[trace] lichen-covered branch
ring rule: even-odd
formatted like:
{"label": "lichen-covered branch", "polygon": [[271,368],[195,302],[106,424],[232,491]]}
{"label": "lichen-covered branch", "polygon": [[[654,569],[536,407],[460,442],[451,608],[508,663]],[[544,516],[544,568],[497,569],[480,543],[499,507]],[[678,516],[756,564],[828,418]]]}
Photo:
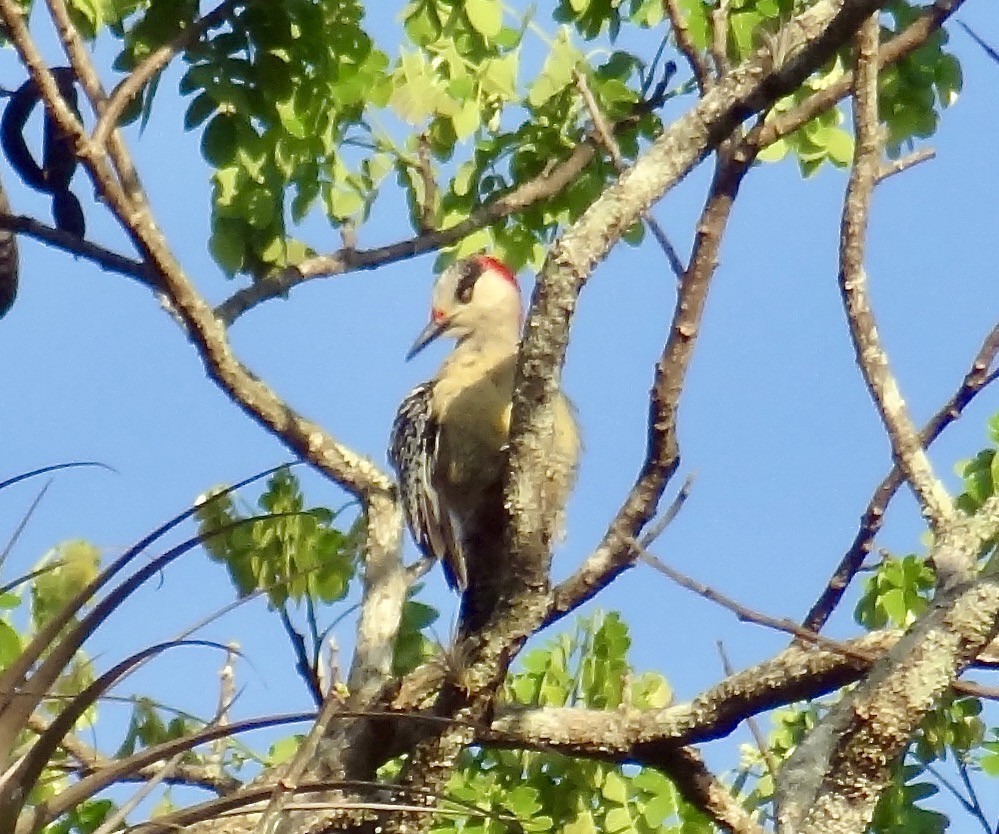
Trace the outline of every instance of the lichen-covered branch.
{"label": "lichen-covered branch", "polygon": [[874,36],[858,40],[858,55],[855,73],[854,122],[856,127],[855,154],[844,206],[841,235],[839,283],[858,365],[877,408],[891,443],[893,456],[917,496],[923,513],[935,529],[954,517],[953,501],[936,476],[906,407],[879,336],[871,307],[864,264],[870,201],[881,164],[881,134],[878,119],[877,79],[879,71],[878,56],[878,30],[875,24],[866,24],[864,32],[874,27]]}
{"label": "lichen-covered branch", "polygon": [[861,368],[881,412],[901,469],[918,495],[935,531],[929,558],[938,569],[937,592],[929,608],[860,683],[828,712],[796,749],[781,770],[777,785],[778,831],[799,834],[843,834],[865,830],[873,816],[875,805],[890,781],[892,768],[924,716],[969,663],[989,645],[999,628],[999,579],[993,574],[978,576],[975,563],[982,547],[999,530],[999,496],[993,496],[972,516],[959,515],[932,474],[915,431],[905,416],[881,350],[864,293],[863,246],[870,194],[880,165],[880,138],[877,118],[878,18],[872,15],[857,34],[854,119],[857,141],[841,231],[841,283]]}

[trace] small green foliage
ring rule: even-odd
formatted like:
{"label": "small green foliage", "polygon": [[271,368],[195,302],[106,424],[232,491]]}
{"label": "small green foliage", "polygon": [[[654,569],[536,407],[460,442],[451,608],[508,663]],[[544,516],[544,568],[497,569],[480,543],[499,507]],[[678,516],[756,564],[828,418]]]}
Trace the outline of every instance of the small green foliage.
{"label": "small green foliage", "polygon": [[415,585],[409,589],[409,598],[404,605],[393,658],[393,674],[400,676],[409,672],[436,653],[436,644],[424,632],[437,620],[439,615],[436,609],[412,598],[421,591],[422,585]]}
{"label": "small green foliage", "polygon": [[[442,834],[458,831],[502,831],[501,819],[513,817],[526,832],[558,831],[582,834],[633,832],[652,834],[665,830],[692,833],[712,830],[706,820],[684,801],[671,781],[656,770],[606,765],[600,762],[548,754],[472,748],[463,755],[462,764],[449,783],[449,797],[457,803],[470,804],[487,815],[484,821],[471,816],[438,820],[433,830]],[[634,677],[626,656],[630,641],[627,628],[617,613],[601,613],[577,622],[574,633],[561,635],[523,656],[519,670],[508,675],[503,697],[524,705],[581,706],[611,710],[627,705],[650,709],[668,704],[672,697],[666,680],[652,672]]]}
{"label": "small green foliage", "polygon": [[265,761],[268,767],[272,767],[291,760],[298,749],[304,737],[301,733],[280,739],[272,744],[269,748]]}
{"label": "small green foliage", "polygon": [[[808,704],[791,706],[775,710],[771,717],[772,726],[768,742],[768,755],[778,763],[783,762],[819,721],[822,707],[818,702]],[[741,749],[742,756],[735,780],[735,787],[743,796],[743,803],[748,807],[766,813],[773,800],[775,786],[773,776],[760,751],[754,746],[744,745]]]}
{"label": "small green foliage", "polygon": [[58,821],[45,829],[46,834],[91,834],[99,828],[104,821],[116,808],[115,803],[108,799],[89,799],[76,806]]}
{"label": "small green foliage", "polygon": [[[896,63],[883,69],[879,75],[879,103],[881,120],[888,128],[887,150],[896,156],[915,139],[930,137],[935,131],[939,121],[939,110],[955,103],[962,86],[962,73],[957,59],[943,50],[949,38],[946,30],[941,28],[929,36],[924,44]],[[905,0],[893,0],[885,9],[892,22],[883,34],[883,39],[896,35],[913,22],[923,8]]]}
{"label": "small green foliage", "polygon": [[48,569],[37,577],[31,588],[31,599],[32,621],[37,628],[43,625],[83,588],[97,576],[100,566],[100,552],[94,545],[82,540],[70,540],[59,545],[44,556],[38,567]]}
{"label": "small green foliage", "polygon": [[923,781],[915,781],[923,772],[921,767],[901,765],[896,768],[896,776],[882,795],[876,807],[870,830],[874,834],[942,834],[947,828],[950,819],[944,814],[920,807],[917,803],[936,794],[939,790],[936,785]]}
{"label": "small green foliage", "polygon": [[[996,486],[999,482],[999,423],[999,413],[989,419],[987,424],[990,446],[982,450],[973,459],[961,461],[955,467],[957,474],[962,478],[964,491],[957,499],[957,506],[968,515],[976,512],[986,500],[996,494]],[[999,535],[984,544],[980,557],[986,565],[991,565],[999,552]]]}
{"label": "small green foliage", "polygon": [[[140,697],[135,700],[126,734],[116,753],[116,757],[125,757],[133,754],[139,749],[155,746],[164,742],[185,737],[202,727],[185,716],[176,715],[165,721],[158,706],[151,699]],[[193,761],[196,757],[189,751],[184,757]]]}
{"label": "small green foliage", "polygon": [[999,729],[993,727],[990,731],[991,737],[981,745],[984,752],[980,755],[979,764],[983,772],[992,777],[999,777]]}
{"label": "small green foliage", "polygon": [[200,533],[205,536],[204,547],[212,558],[225,564],[236,589],[242,596],[261,590],[266,592],[271,606],[277,609],[290,599],[297,601],[308,595],[316,600],[327,603],[341,600],[346,594],[356,566],[358,526],[346,534],[333,527],[334,514],[324,508],[304,509],[304,502],[297,479],[285,467],[269,479],[266,490],[257,501],[260,509],[267,513],[291,515],[239,524],[220,534],[214,532],[247,516],[240,513],[229,496],[201,504],[197,513]]}
{"label": "small green foliage", "polygon": [[872,630],[890,625],[897,627],[907,627],[926,609],[935,580],[935,573],[922,557],[909,555],[902,558],[888,556],[865,580],[863,594],[855,610],[855,617],[859,623]]}
{"label": "small green foliage", "polygon": [[961,758],[966,758],[971,750],[983,743],[985,727],[981,719],[982,703],[978,698],[957,696],[951,693],[944,696],[922,721],[911,749],[918,761],[925,764],[945,757],[948,751]]}

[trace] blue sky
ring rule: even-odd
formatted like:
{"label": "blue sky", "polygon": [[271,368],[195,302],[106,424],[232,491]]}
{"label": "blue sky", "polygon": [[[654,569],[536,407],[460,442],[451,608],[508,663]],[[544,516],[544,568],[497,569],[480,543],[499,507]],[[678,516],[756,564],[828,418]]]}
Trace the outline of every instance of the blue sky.
{"label": "blue sky", "polygon": [[[855,534],[857,519],[889,463],[888,445],[854,362],[836,287],[836,246],[845,171],[828,169],[803,182],[793,162],[755,168],[746,181],[732,218],[681,412],[682,475],[697,473],[692,496],[654,550],[671,564],[760,611],[799,619]],[[85,537],[113,556],[215,483],[237,480],[290,457],[283,447],[249,420],[208,381],[193,348],[147,290],[31,241],[22,241],[22,287],[16,306],[0,324],[0,477],[52,463],[92,458],[116,467],[118,474],[88,469],[60,474],[11,557],[5,577],[30,568],[49,547],[66,538]],[[931,142],[939,157],[883,184],[875,196],[868,267],[881,331],[912,413],[920,424],[953,391],[999,310],[994,246],[999,229],[999,180],[992,157],[999,128],[999,68],[956,28],[951,41],[964,66],[966,89]],[[432,374],[445,348],[429,349],[408,365],[402,357],[427,318],[432,255],[371,272],[312,282],[246,315],[231,330],[234,347],[247,364],[294,407],[381,463],[395,406],[411,386]],[[671,313],[676,286],[661,253],[651,241],[638,250],[621,245],[599,266],[581,298],[565,372],[565,387],[577,404],[587,447],[555,571],[565,576],[599,540],[639,468],[644,450],[647,391]],[[662,671],[685,700],[721,676],[715,641],[723,640],[736,668],[763,659],[788,642],[681,590],[643,566],[623,575],[598,601],[601,607],[621,610],[633,629],[635,666]],[[225,280],[207,254],[208,176],[194,136],[181,133],[173,83],[164,83],[147,133],[129,136],[157,217],[185,268],[208,298],[219,302],[238,286]],[[127,653],[173,634],[233,599],[224,571],[199,552],[188,555],[120,612],[89,646],[102,669]],[[203,636],[242,643],[240,715],[307,707],[281,625],[258,600],[208,628]],[[156,661],[123,690],[146,691],[203,715],[214,711],[218,655],[183,649]],[[999,388],[985,393],[935,446],[931,457],[954,488],[953,463],[983,447],[985,418],[999,410]],[[656,207],[655,215],[685,254],[708,178],[703,166]],[[898,554],[918,550],[921,525],[909,495],[900,493],[879,543]],[[361,246],[389,242],[407,235],[400,202],[388,199],[361,234]],[[94,239],[127,252],[123,237],[100,213],[81,175],[76,180]],[[37,481],[4,492],[0,508],[0,539],[12,530],[41,484]],[[999,13],[982,0],[968,3],[960,17],[992,43],[999,43]],[[341,490],[300,468],[310,502],[338,508],[346,499]],[[428,598],[445,612],[439,631],[445,635],[454,601],[436,572],[428,581]],[[48,219],[48,206],[38,195],[13,187],[14,210]],[[334,231],[313,224],[308,242],[321,251],[340,244]],[[0,73],[7,86],[22,78],[9,53],[2,55]],[[856,632],[846,605],[830,627],[838,635]],[[396,24],[374,21],[375,32],[391,53]],[[106,67],[114,55],[104,46],[97,54]]]}

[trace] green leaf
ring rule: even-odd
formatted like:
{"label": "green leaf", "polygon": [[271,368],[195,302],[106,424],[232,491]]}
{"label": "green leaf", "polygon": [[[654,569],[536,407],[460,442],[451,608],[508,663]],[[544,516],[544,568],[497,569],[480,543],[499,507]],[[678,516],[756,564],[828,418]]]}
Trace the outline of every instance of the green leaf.
{"label": "green leaf", "polygon": [[186,109],[184,119],[184,126],[185,130],[190,130],[200,125],[216,111],[218,106],[214,98],[206,93],[201,93],[193,99]]}
{"label": "green leaf", "polygon": [[12,663],[21,653],[21,641],[20,637],[14,628],[5,621],[0,620],[0,669],[4,669]]}
{"label": "green leaf", "polygon": [[39,566],[51,566],[50,570],[38,576],[32,587],[32,619],[36,627],[44,624],[68,602],[81,589],[96,577],[100,566],[100,552],[94,545],[82,540],[71,540],[61,544],[45,555]]}
{"label": "green leaf", "polygon": [[628,799],[628,789],[626,781],[614,771],[609,771],[606,776],[601,792],[606,799],[612,803],[624,805]]}
{"label": "green leaf", "polygon": [[233,275],[241,269],[243,265],[246,251],[246,227],[242,222],[221,217],[215,217],[212,226],[212,233],[209,240],[209,248],[213,257],[222,269],[229,275]]}
{"label": "green leaf", "polygon": [[239,143],[239,130],[236,117],[229,113],[218,113],[208,124],[203,135],[201,147],[203,155],[207,161],[216,167],[221,168],[231,163],[235,159]]}
{"label": "green leaf", "polygon": [[629,831],[633,829],[632,819],[628,809],[623,807],[616,807],[609,810],[606,814],[604,820],[604,829],[611,834],[615,834],[616,832]]}
{"label": "green leaf", "polygon": [[502,6],[500,0],[465,0],[464,7],[470,23],[487,40],[494,38],[498,35],[502,26]]}
{"label": "green leaf", "polygon": [[843,129],[837,127],[830,129],[826,135],[826,147],[829,158],[836,164],[840,166],[849,165],[852,159],[854,150],[854,144],[852,135]]}
{"label": "green leaf", "polygon": [[297,751],[303,738],[303,735],[295,735],[280,739],[272,744],[269,749],[266,758],[267,766],[272,767],[278,765],[291,759]]}
{"label": "green leaf", "polygon": [[592,813],[588,811],[583,811],[571,821],[563,826],[562,830],[562,834],[598,834],[598,833]]}

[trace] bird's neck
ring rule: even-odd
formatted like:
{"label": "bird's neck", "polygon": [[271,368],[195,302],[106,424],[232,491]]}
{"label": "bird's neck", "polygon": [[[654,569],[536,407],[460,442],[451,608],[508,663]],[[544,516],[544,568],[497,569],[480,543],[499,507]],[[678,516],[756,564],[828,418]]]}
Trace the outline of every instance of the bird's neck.
{"label": "bird's neck", "polygon": [[452,353],[453,357],[459,358],[463,362],[473,362],[507,357],[517,353],[520,337],[519,323],[499,322],[491,323],[487,322],[482,324],[473,331],[459,338]]}

